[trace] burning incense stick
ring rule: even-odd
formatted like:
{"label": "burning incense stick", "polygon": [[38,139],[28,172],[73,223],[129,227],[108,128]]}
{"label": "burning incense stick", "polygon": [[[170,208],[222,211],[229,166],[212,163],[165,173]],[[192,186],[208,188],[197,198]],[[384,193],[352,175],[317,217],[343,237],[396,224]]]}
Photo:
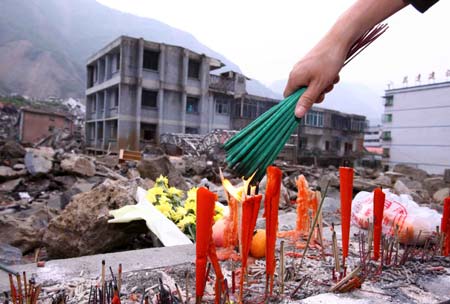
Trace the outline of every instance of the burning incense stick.
{"label": "burning incense stick", "polygon": [[323,195],[315,217],[311,228],[309,233],[306,245],[301,259],[300,266],[301,267],[303,263],[305,257],[310,243],[313,232],[314,232],[317,221],[321,212],[322,207],[327,193],[330,182],[329,180],[328,182]]}

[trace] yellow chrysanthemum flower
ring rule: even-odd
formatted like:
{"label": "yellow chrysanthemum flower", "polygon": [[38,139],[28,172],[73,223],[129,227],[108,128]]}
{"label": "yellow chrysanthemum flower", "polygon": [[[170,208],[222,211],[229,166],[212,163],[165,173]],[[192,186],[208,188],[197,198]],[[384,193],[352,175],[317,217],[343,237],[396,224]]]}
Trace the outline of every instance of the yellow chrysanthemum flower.
{"label": "yellow chrysanthemum flower", "polygon": [[189,191],[188,189],[187,196],[187,200],[191,199],[192,200],[196,200],[197,189],[198,188],[195,187],[191,188]]}
{"label": "yellow chrysanthemum flower", "polygon": [[169,204],[170,206],[170,201],[168,197],[167,197],[165,193],[163,193],[159,198],[158,200],[159,204]]}
{"label": "yellow chrysanthemum flower", "polygon": [[146,198],[149,202],[153,204],[156,203],[157,199],[156,198],[156,194],[155,196],[152,192],[148,191],[146,197]]}
{"label": "yellow chrysanthemum flower", "polygon": [[155,182],[157,183],[155,184],[164,185],[167,187],[168,187],[168,178],[162,175],[160,175],[156,180]]}
{"label": "yellow chrysanthemum flower", "polygon": [[170,187],[168,190],[168,194],[172,196],[176,196],[181,197],[183,195],[183,191],[174,187]]}
{"label": "yellow chrysanthemum flower", "polygon": [[214,222],[216,222],[224,216],[220,213],[217,213],[214,217]]}
{"label": "yellow chrysanthemum flower", "polygon": [[176,210],[171,212],[171,217],[174,222],[178,222],[179,221],[185,216],[187,212],[183,207],[179,206],[175,208],[177,209]]}
{"label": "yellow chrysanthemum flower", "polygon": [[181,219],[180,221],[177,225],[182,231],[187,225],[191,224],[195,224],[196,222],[196,217],[194,215],[190,214]]}
{"label": "yellow chrysanthemum flower", "polygon": [[157,195],[163,195],[164,193],[164,189],[162,187],[158,186],[154,186],[154,187],[148,190],[148,193],[150,193],[156,196]]}
{"label": "yellow chrysanthemum flower", "polygon": [[157,209],[168,218],[170,218],[171,213],[172,209],[170,204],[166,203],[165,204],[161,204],[156,206]]}
{"label": "yellow chrysanthemum flower", "polygon": [[196,213],[196,202],[193,200],[186,200],[184,207],[187,211],[191,210],[195,212],[193,213]]}

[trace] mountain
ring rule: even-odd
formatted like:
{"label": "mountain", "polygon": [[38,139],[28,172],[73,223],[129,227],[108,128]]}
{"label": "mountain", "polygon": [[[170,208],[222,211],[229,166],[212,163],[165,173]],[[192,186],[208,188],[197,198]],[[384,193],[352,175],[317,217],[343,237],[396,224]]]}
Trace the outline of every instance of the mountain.
{"label": "mountain", "polygon": [[[339,82],[331,92],[326,95],[325,100],[320,104],[316,105],[323,108],[331,109],[347,113],[363,115],[373,124],[379,124],[381,121],[381,116],[383,112],[383,106],[382,99],[377,93],[367,86],[359,83]],[[282,94],[284,90],[287,80],[278,80],[269,85],[270,89],[277,93]]]}
{"label": "mountain", "polygon": [[[220,60],[230,69],[240,72],[239,67],[219,53],[200,43],[195,37],[188,33],[153,19],[139,17],[109,8],[93,0],[0,0],[0,7],[1,16],[0,21],[0,93],[18,93],[35,97],[46,97],[50,95],[61,97],[84,97],[85,79],[85,62],[90,55],[121,35],[127,35],[135,37],[142,37],[147,40],[182,46],[199,53],[203,53]],[[260,90],[269,90],[260,83],[256,83]]]}

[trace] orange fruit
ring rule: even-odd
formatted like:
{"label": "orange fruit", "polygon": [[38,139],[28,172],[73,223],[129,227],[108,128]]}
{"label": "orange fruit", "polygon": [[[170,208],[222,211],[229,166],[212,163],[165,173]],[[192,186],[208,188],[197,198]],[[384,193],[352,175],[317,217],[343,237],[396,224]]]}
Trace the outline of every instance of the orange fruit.
{"label": "orange fruit", "polygon": [[261,258],[265,257],[266,249],[266,233],[265,229],[257,229],[254,233],[251,244],[250,252],[253,257],[257,258]]}

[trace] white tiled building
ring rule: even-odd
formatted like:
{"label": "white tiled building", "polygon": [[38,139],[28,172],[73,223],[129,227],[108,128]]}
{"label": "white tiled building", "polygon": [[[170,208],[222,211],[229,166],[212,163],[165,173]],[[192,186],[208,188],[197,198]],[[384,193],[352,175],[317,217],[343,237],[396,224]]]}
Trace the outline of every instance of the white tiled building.
{"label": "white tiled building", "polygon": [[414,166],[425,170],[430,173],[441,174],[450,167],[450,81],[388,90],[385,91],[385,109],[383,119],[383,131],[381,136],[384,155],[384,163],[390,167],[400,163]]}

